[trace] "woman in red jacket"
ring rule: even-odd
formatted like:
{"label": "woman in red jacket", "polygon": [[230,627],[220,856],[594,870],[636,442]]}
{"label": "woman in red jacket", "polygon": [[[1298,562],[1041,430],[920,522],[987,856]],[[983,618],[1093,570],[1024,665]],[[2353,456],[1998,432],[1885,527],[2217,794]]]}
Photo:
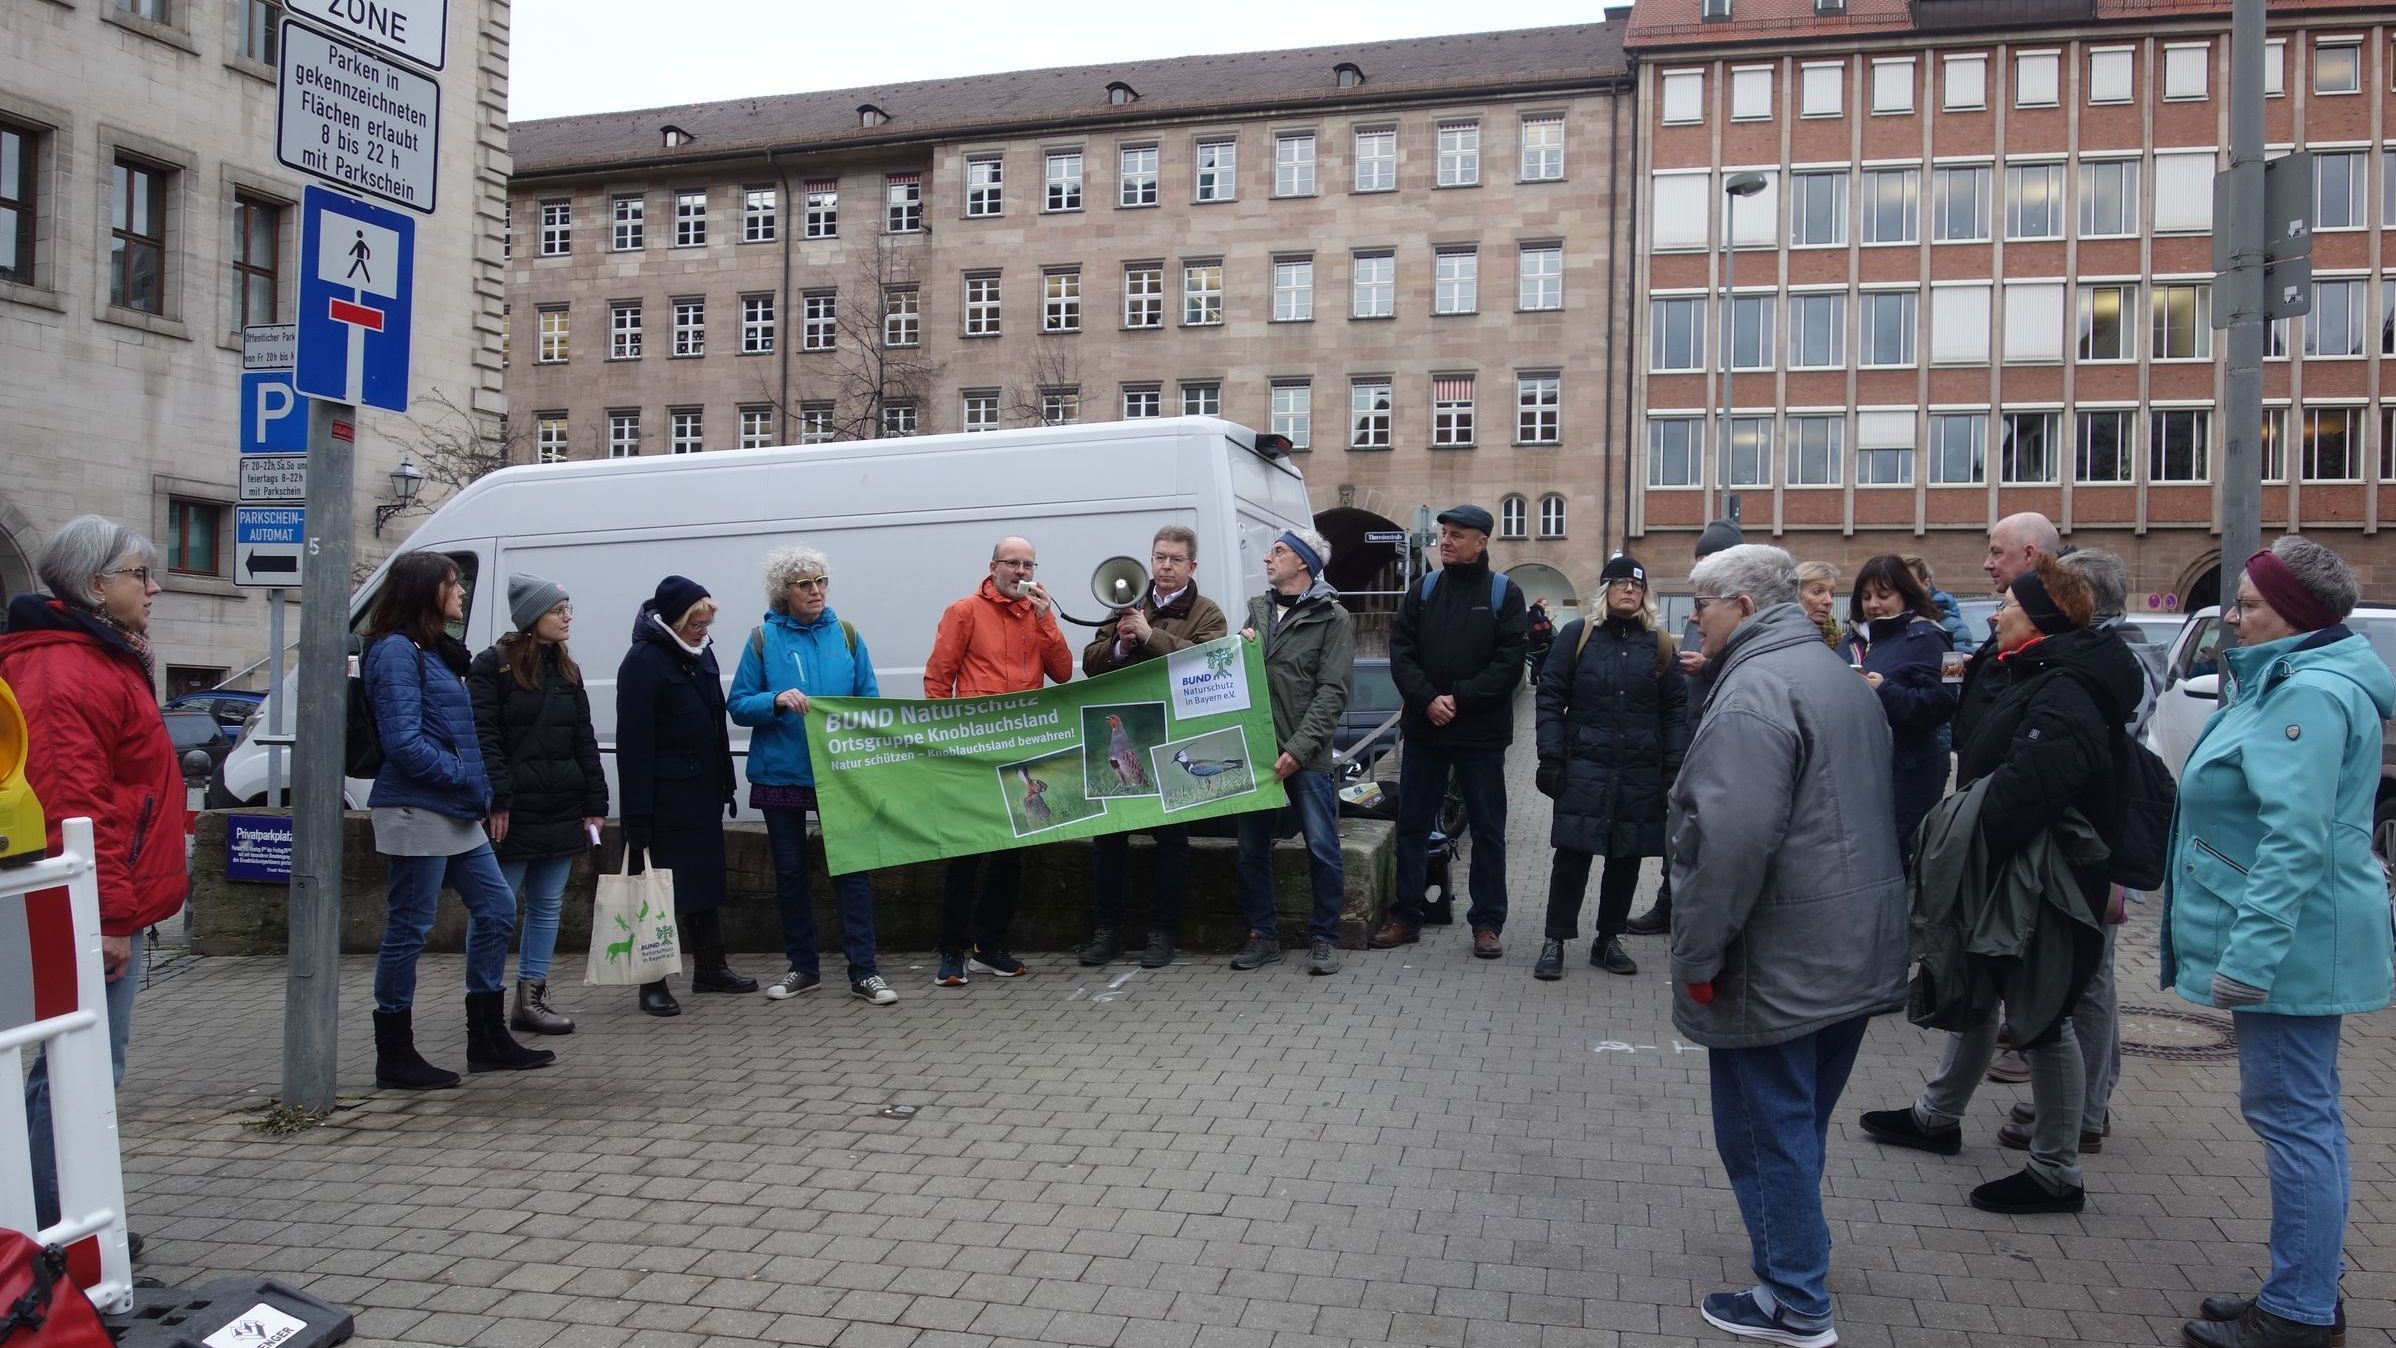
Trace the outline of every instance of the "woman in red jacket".
{"label": "woman in red jacket", "polygon": [[[138,532],[99,516],[86,515],[60,526],[35,559],[37,576],[50,593],[17,596],[9,605],[6,633],[0,636],[0,671],[23,708],[29,731],[28,777],[45,810],[50,851],[59,849],[62,820],[88,816],[94,829],[113,1069],[121,1086],[144,931],[180,910],[185,898],[185,786],[157,702],[147,627],[162,565],[154,545]],[[46,1055],[27,1076],[26,1097],[34,1161],[37,1220],[46,1226],[59,1220]]]}

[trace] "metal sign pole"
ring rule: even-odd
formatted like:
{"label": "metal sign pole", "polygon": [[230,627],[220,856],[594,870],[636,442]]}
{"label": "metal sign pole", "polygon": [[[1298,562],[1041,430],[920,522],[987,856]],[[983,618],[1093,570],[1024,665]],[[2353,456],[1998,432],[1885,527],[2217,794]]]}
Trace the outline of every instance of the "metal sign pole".
{"label": "metal sign pole", "polygon": [[2260,545],[2262,370],[2265,341],[2264,271],[2266,246],[2264,140],[2265,0],[2234,0],[2230,58],[2230,219],[2214,221],[2230,238],[2227,297],[2232,309],[2228,324],[2221,490],[2222,558],[2220,585],[2224,603],[2234,596],[2240,566]]}
{"label": "metal sign pole", "polygon": [[298,668],[298,722],[293,761],[293,845],[288,924],[288,968],[284,1030],[282,1103],[322,1113],[335,1103],[340,921],[342,894],[348,609],[352,565],[353,451],[357,420],[355,407],[323,400],[309,400],[310,479]]}
{"label": "metal sign pole", "polygon": [[269,739],[267,743],[267,777],[266,806],[271,809],[280,802],[282,794],[282,769],[281,746],[271,738],[283,732],[285,629],[285,589],[268,590],[269,612],[270,675],[266,699],[264,725]]}

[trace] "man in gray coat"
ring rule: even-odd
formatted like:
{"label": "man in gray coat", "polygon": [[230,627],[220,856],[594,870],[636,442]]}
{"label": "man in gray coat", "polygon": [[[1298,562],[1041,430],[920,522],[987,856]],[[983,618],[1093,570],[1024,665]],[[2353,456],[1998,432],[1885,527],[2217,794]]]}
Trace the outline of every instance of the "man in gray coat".
{"label": "man in gray coat", "polygon": [[1707,1321],[1730,1333],[1805,1348],[1835,1344],[1827,1285],[1831,1239],[1819,1197],[1828,1125],[1871,1017],[1902,1007],[1909,952],[1908,905],[1898,845],[1886,822],[1893,810],[1887,722],[1872,691],[1822,642],[1819,630],[1798,605],[1795,562],[1781,548],[1740,544],[1698,562],[1691,579],[1711,688],[1669,801],[1668,830],[1674,895],[1671,948],[1675,1027],[1709,1050],[1714,1135],[1752,1242],[1753,1290],[1709,1293],[1699,1306]]}

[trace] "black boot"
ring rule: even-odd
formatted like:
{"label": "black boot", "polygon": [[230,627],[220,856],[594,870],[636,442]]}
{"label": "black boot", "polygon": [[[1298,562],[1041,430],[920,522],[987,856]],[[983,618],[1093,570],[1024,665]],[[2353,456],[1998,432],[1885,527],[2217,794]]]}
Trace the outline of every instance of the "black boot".
{"label": "black boot", "polygon": [[2198,1348],[2328,1348],[2334,1341],[2332,1327],[2302,1324],[2271,1314],[2249,1303],[2243,1315],[2238,1320],[2228,1322],[2206,1319],[2187,1322],[2183,1328],[2183,1342]]}
{"label": "black boot", "polygon": [[557,1061],[555,1052],[525,1048],[513,1039],[507,1027],[506,993],[495,991],[466,993],[467,1029],[467,1055],[470,1072],[531,1069],[545,1067]]}
{"label": "black boot", "polygon": [[640,986],[638,1000],[640,1009],[646,1014],[658,1017],[669,1017],[679,1015],[681,1011],[679,1003],[672,993],[667,979],[661,979]]}
{"label": "black boot", "polygon": [[1671,926],[1671,903],[1668,895],[1659,895],[1655,905],[1646,912],[1632,917],[1626,922],[1624,930],[1629,935],[1648,936],[1668,934]]}
{"label": "black boot", "polygon": [[378,1088],[419,1090],[454,1088],[461,1082],[458,1074],[432,1066],[415,1051],[412,1033],[412,1011],[385,1012],[377,1010],[373,1015],[376,1050],[376,1084]]}
{"label": "black boot", "polygon": [[1121,956],[1123,949],[1117,928],[1101,927],[1096,929],[1090,942],[1079,954],[1078,961],[1082,966],[1090,967],[1110,964]]}
{"label": "black boot", "polygon": [[1163,930],[1151,930],[1148,934],[1148,943],[1138,960],[1140,967],[1150,969],[1166,967],[1173,962],[1176,951],[1176,941],[1174,933]]}
{"label": "black boot", "polygon": [[[2206,1298],[2200,1307],[2200,1318],[2207,1321],[2224,1322],[2242,1321],[2250,1310],[2254,1309],[2254,1297],[2215,1296]],[[2329,1328],[2329,1342],[2332,1348],[2344,1348],[2347,1326],[2344,1302],[2342,1297],[2335,1302],[2333,1323]]]}
{"label": "black boot", "polygon": [[683,928],[691,934],[694,960],[691,984],[696,992],[746,994],[756,992],[759,986],[754,979],[741,975],[729,965],[726,953],[720,912],[710,911],[686,915]]}

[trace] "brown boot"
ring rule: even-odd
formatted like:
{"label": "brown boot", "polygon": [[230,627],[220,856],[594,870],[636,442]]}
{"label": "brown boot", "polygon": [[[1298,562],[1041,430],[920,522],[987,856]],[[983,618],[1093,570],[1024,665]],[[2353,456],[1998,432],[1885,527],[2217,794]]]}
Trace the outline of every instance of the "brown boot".
{"label": "brown boot", "polygon": [[1419,940],[1419,929],[1394,916],[1368,938],[1368,946],[1374,949],[1388,949],[1415,943]]}

